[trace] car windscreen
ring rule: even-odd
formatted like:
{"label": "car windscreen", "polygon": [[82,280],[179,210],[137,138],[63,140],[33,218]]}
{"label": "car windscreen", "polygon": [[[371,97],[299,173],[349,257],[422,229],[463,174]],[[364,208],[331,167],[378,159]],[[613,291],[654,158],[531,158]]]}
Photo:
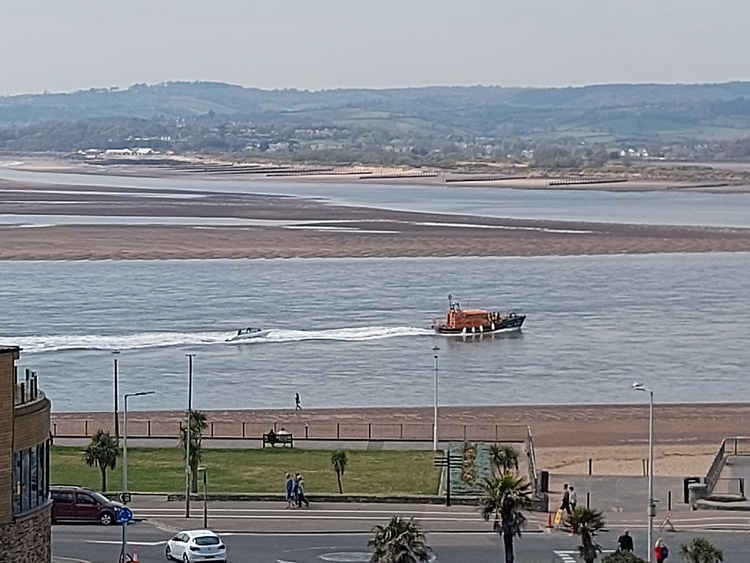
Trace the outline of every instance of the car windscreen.
{"label": "car windscreen", "polygon": [[218,537],[214,536],[202,536],[194,538],[194,542],[195,544],[200,546],[217,545],[220,541]]}
{"label": "car windscreen", "polygon": [[101,494],[97,492],[92,492],[91,495],[92,496],[100,503],[104,504],[108,504],[111,502],[108,498]]}

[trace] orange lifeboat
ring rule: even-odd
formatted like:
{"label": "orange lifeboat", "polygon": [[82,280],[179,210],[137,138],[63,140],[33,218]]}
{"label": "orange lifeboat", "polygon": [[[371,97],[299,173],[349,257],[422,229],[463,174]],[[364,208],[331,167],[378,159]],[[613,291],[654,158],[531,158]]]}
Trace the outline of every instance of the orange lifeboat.
{"label": "orange lifeboat", "polygon": [[445,319],[438,319],[433,322],[433,328],[438,334],[461,335],[478,335],[488,333],[507,332],[520,330],[527,316],[511,312],[504,313],[479,309],[462,309],[460,303],[453,301],[452,295],[449,295],[449,310],[446,315]]}

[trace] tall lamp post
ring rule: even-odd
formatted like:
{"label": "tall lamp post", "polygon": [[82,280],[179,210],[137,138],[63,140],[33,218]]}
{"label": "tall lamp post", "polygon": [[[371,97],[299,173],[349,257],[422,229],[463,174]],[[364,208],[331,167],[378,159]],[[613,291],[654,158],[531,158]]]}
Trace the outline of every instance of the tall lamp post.
{"label": "tall lamp post", "polygon": [[190,519],[190,505],[191,483],[190,451],[191,435],[192,396],[193,363],[194,353],[187,353],[186,356],[188,359],[188,406],[187,415],[186,438],[186,465],[185,469],[186,475],[186,494],[185,517]]}
{"label": "tall lamp post", "polygon": [[120,436],[119,429],[118,404],[119,403],[118,398],[119,397],[118,390],[118,358],[120,351],[118,350],[112,350],[113,360],[113,384],[114,406],[113,410],[114,414],[114,430],[116,438],[118,441]]}
{"label": "tall lamp post", "polygon": [[434,356],[434,406],[433,441],[433,451],[438,451],[438,385],[439,381],[438,370],[438,353],[440,349],[436,344],[432,349]]}
{"label": "tall lamp post", "polygon": [[647,510],[648,520],[648,531],[647,538],[648,546],[647,553],[648,557],[647,559],[648,563],[652,562],[653,536],[653,526],[655,514],[655,505],[653,495],[653,476],[654,472],[653,449],[653,391],[642,383],[634,382],[632,386],[633,390],[649,393],[649,443],[648,496],[648,506]]}
{"label": "tall lamp post", "polygon": [[[156,393],[153,391],[149,391],[145,392],[127,393],[124,396],[124,428],[123,455],[122,478],[122,491],[124,494],[122,500],[125,501],[127,497],[128,489],[128,467],[127,448],[128,426],[128,398],[131,397],[150,395]],[[127,522],[122,524],[123,528],[122,533],[122,552],[123,554],[127,553]]]}
{"label": "tall lamp post", "polygon": [[207,466],[198,466],[198,472],[203,474],[203,528],[208,530],[208,519],[207,496]]}
{"label": "tall lamp post", "polygon": [[137,397],[155,394],[155,391],[144,391],[142,392],[128,393],[124,394],[124,420],[123,453],[122,484],[122,489],[124,493],[128,493],[128,452],[127,448],[128,430],[128,399],[131,397]]}

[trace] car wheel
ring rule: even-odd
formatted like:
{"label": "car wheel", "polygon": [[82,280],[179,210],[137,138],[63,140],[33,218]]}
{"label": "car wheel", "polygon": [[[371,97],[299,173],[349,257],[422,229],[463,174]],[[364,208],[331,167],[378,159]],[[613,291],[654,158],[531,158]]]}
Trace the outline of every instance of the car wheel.
{"label": "car wheel", "polygon": [[165,556],[167,560],[171,560],[172,558],[171,549],[169,545],[167,545],[165,549]]}
{"label": "car wheel", "polygon": [[104,511],[99,517],[99,521],[102,525],[106,526],[111,525],[114,521],[114,517],[112,513]]}

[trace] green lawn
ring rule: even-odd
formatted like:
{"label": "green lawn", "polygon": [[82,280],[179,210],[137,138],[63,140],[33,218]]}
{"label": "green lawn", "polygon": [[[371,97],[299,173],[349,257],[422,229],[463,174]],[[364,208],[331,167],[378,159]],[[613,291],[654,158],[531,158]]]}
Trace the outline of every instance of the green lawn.
{"label": "green lawn", "polygon": [[[285,472],[302,472],[307,494],[338,492],[335,473],[330,463],[331,451],[278,448],[259,449],[205,449],[202,464],[208,468],[208,486],[210,492],[284,493]],[[439,474],[433,466],[433,455],[431,451],[347,451],[348,462],[343,479],[344,493],[391,494],[436,494]],[[184,469],[181,451],[176,448],[128,448],[128,478],[130,491],[178,492],[184,490]],[[53,446],[51,454],[51,483],[57,484],[79,485],[97,489],[102,486],[99,469],[87,467],[82,456],[83,448]],[[118,458],[116,470],[107,473],[107,489],[116,491],[121,489],[121,459]]]}

